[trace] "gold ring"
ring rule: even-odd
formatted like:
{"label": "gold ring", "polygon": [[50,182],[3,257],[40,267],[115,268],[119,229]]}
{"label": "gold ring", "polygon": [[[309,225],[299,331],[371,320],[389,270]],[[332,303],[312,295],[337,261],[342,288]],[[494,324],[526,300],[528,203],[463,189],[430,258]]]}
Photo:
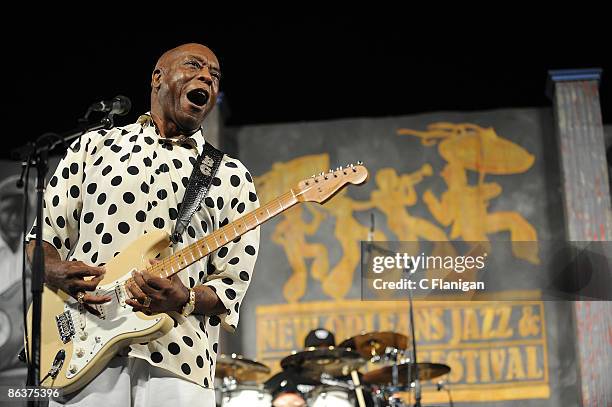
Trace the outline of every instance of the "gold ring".
{"label": "gold ring", "polygon": [[143,307],[147,308],[149,307],[151,303],[151,299],[149,297],[145,297],[145,299],[143,301]]}
{"label": "gold ring", "polygon": [[84,302],[85,293],[81,291],[77,295],[77,300],[79,304],[83,304]]}

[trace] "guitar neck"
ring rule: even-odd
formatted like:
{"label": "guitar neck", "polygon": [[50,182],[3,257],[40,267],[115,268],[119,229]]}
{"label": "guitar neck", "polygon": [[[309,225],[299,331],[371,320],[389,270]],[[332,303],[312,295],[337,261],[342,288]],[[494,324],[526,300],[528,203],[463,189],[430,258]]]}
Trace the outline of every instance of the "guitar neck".
{"label": "guitar neck", "polygon": [[288,209],[298,202],[297,197],[292,188],[290,191],[284,194],[253,211],[230,223],[224,226],[207,236],[183,248],[172,255],[153,265],[147,269],[148,272],[159,277],[168,278],[235,239],[249,231],[254,229],[268,220]]}

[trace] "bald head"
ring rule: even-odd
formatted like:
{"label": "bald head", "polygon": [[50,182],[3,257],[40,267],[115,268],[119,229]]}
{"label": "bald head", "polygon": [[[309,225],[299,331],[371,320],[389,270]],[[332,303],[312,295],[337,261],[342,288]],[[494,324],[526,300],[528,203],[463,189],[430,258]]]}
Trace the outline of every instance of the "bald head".
{"label": "bald head", "polygon": [[214,107],[219,89],[220,72],[219,63],[214,53],[207,47],[201,44],[193,43],[184,44],[165,52],[158,60],[151,81],[152,90],[151,95],[151,112],[156,123],[164,136],[169,137],[192,134],[200,128],[206,116]]}

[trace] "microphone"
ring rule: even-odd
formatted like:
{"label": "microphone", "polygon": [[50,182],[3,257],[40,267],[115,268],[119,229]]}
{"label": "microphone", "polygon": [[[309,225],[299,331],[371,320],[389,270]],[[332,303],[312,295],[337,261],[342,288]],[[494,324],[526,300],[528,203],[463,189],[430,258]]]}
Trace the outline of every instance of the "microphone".
{"label": "microphone", "polygon": [[93,104],[89,107],[88,111],[106,112],[110,115],[115,115],[124,116],[130,111],[131,107],[131,103],[130,99],[122,95],[118,95],[112,99],[100,101]]}

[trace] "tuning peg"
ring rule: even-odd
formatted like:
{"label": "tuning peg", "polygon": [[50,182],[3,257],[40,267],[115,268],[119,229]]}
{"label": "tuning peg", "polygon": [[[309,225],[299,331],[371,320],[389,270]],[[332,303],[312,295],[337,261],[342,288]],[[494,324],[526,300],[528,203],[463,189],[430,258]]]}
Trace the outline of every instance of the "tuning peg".
{"label": "tuning peg", "polygon": [[357,165],[363,165],[363,162],[359,160],[357,161]]}
{"label": "tuning peg", "polygon": [[324,176],[325,174],[326,173],[322,172],[318,175],[320,176]]}
{"label": "tuning peg", "polygon": [[340,166],[336,168],[336,171],[342,171],[343,170],[343,166]]}

